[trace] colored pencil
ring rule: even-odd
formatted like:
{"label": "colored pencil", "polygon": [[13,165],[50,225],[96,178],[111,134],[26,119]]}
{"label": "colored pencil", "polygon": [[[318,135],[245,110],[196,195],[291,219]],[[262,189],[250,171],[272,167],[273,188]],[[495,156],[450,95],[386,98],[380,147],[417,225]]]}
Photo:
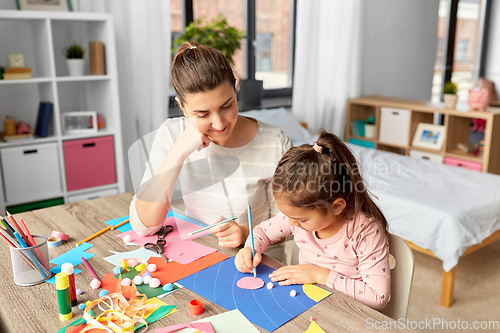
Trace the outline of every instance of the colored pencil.
{"label": "colored pencil", "polygon": [[[249,231],[249,233],[251,241],[252,260],[252,263],[255,256],[254,244],[253,231],[252,221],[251,212],[251,208],[249,205],[247,208],[248,217]],[[254,279],[256,276],[256,267],[253,267],[253,271]]]}
{"label": "colored pencil", "polygon": [[82,261],[85,265],[91,274],[94,278],[95,279],[99,280],[100,281],[96,274],[95,273],[92,269],[91,267],[85,259],[84,257],[81,257]]}
{"label": "colored pencil", "polygon": [[198,229],[194,231],[189,232],[188,235],[192,235],[206,230],[219,225],[230,222],[236,219],[238,217],[234,216],[230,218],[207,226],[200,229]]}
{"label": "colored pencil", "polygon": [[[30,240],[31,246],[35,246],[37,245],[28,229],[23,220],[24,219],[20,219],[19,222],[19,223],[21,227],[27,236],[28,239]],[[34,249],[37,253],[43,264],[46,269],[49,269],[49,266],[39,248]]]}
{"label": "colored pencil", "polygon": [[24,241],[24,242],[28,244],[29,242],[26,236],[20,227],[17,223],[14,217],[7,211],[6,212],[7,214],[14,227],[19,233],[21,237]]}
{"label": "colored pencil", "polygon": [[[0,233],[0,236],[6,240],[10,245],[11,247],[18,248],[21,246],[17,245],[17,243],[14,243],[10,240],[2,233]],[[18,252],[21,256],[33,269],[38,271],[34,265],[31,262],[22,252]]]}
{"label": "colored pencil", "polygon": [[10,233],[13,235],[14,230],[13,229],[7,222],[5,219],[0,216],[0,223],[4,228],[5,229]]}
{"label": "colored pencil", "polygon": [[[25,253],[31,260],[40,274],[45,278],[47,275],[44,270],[41,266],[40,262],[36,259],[36,255],[34,255],[30,250],[26,250]],[[20,234],[16,231],[14,234],[15,236],[22,248],[26,248],[28,247],[27,245],[22,238]]]}
{"label": "colored pencil", "polygon": [[111,230],[117,229],[117,228],[122,226],[130,221],[129,219],[126,220],[116,225],[112,226],[111,225]]}
{"label": "colored pencil", "polygon": [[90,236],[83,240],[77,243],[76,246],[78,246],[82,244],[82,243],[90,240],[98,236],[111,229],[112,226],[111,225],[107,227]]}

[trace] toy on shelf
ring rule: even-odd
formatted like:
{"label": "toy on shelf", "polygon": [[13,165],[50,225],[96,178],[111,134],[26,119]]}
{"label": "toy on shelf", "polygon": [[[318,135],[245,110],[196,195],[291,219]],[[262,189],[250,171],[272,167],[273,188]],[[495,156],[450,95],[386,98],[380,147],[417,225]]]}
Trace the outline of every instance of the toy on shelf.
{"label": "toy on shelf", "polygon": [[467,145],[465,144],[459,143],[457,146],[459,149],[466,153],[472,154],[478,156],[476,155],[480,155],[483,153],[484,145],[484,140],[482,140],[479,142]]}

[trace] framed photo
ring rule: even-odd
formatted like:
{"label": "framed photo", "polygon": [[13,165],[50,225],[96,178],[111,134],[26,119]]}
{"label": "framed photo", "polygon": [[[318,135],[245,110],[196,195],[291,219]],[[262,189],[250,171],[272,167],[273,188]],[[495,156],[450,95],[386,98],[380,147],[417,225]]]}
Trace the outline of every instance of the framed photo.
{"label": "framed photo", "polygon": [[9,67],[14,68],[21,68],[25,67],[24,56],[22,53],[18,53],[14,54],[9,54]]}
{"label": "framed photo", "polygon": [[97,117],[97,113],[94,111],[78,111],[76,112],[68,112],[62,113],[62,126],[64,134],[77,134],[96,133],[98,130]]}
{"label": "framed photo", "polygon": [[70,11],[71,9],[69,2],[71,0],[17,0],[18,9],[25,10],[31,10],[52,11]]}
{"label": "framed photo", "polygon": [[445,139],[446,133],[446,129],[444,126],[425,123],[419,123],[412,141],[412,146],[426,148],[436,150],[441,150]]}

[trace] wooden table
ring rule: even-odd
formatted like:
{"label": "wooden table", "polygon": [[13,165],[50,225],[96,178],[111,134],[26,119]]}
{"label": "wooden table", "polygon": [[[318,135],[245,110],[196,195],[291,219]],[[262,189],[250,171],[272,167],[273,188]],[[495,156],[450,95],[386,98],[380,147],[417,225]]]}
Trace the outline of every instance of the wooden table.
{"label": "wooden table", "polygon": [[[0,244],[0,286],[2,293],[0,300],[0,332],[55,332],[71,322],[59,322],[56,290],[54,284],[44,283],[29,287],[22,287],[14,284],[9,247],[3,240]],[[26,223],[33,234],[50,235],[53,229],[70,235],[70,239],[61,246],[49,249],[50,260],[72,249],[77,242],[100,230],[106,226],[105,221],[128,215],[128,209],[133,193],[129,192],[118,195],[48,208],[14,215],[17,219],[22,218]],[[338,292],[337,292],[279,328],[274,332],[304,332],[309,326],[309,315],[317,319],[317,323],[327,332],[363,332],[373,331],[368,323],[389,322],[390,318]],[[227,310],[203,298],[204,312],[199,316],[194,316],[189,314],[189,301],[200,297],[185,287],[162,298],[167,304],[175,304],[178,311],[152,324],[151,332],[156,328],[193,321],[224,312]],[[112,265],[101,258],[111,255],[108,250],[125,251],[123,241],[116,236],[118,230],[110,230],[88,242],[95,246],[86,251],[97,254],[91,260],[91,266],[101,279],[106,273],[112,273]],[[77,265],[83,271],[76,275],[77,287],[85,291],[78,299],[79,303],[89,301],[98,298],[98,291],[94,291],[88,286],[93,276],[81,265]],[[238,249],[224,249],[218,248],[215,236],[209,235],[195,241],[216,248],[221,252],[228,255],[234,255]],[[265,255],[262,262],[272,267],[278,267],[283,264]],[[82,311],[74,307],[72,320],[81,317]],[[262,333],[266,331],[257,327]]]}

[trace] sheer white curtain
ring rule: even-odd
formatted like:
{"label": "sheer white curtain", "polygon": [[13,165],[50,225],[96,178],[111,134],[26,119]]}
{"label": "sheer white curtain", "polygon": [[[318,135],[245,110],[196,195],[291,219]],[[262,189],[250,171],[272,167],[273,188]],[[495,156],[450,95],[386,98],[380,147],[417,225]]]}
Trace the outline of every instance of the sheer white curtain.
{"label": "sheer white curtain", "polygon": [[361,0],[297,0],[297,12],[294,78],[292,109],[293,115],[302,122],[306,122],[310,131],[315,132],[322,128],[342,137],[344,133],[346,106],[346,98],[355,97],[360,93],[360,86],[361,10]]}
{"label": "sheer white curtain", "polygon": [[[168,116],[170,71],[171,59],[170,1],[166,0],[72,0],[73,11],[88,12],[104,12],[113,14],[115,23],[115,32],[120,102],[124,156],[128,156],[127,151],[133,142],[152,131],[156,130],[159,126]],[[129,177],[128,162],[124,160],[127,190],[132,190],[132,184]]]}

